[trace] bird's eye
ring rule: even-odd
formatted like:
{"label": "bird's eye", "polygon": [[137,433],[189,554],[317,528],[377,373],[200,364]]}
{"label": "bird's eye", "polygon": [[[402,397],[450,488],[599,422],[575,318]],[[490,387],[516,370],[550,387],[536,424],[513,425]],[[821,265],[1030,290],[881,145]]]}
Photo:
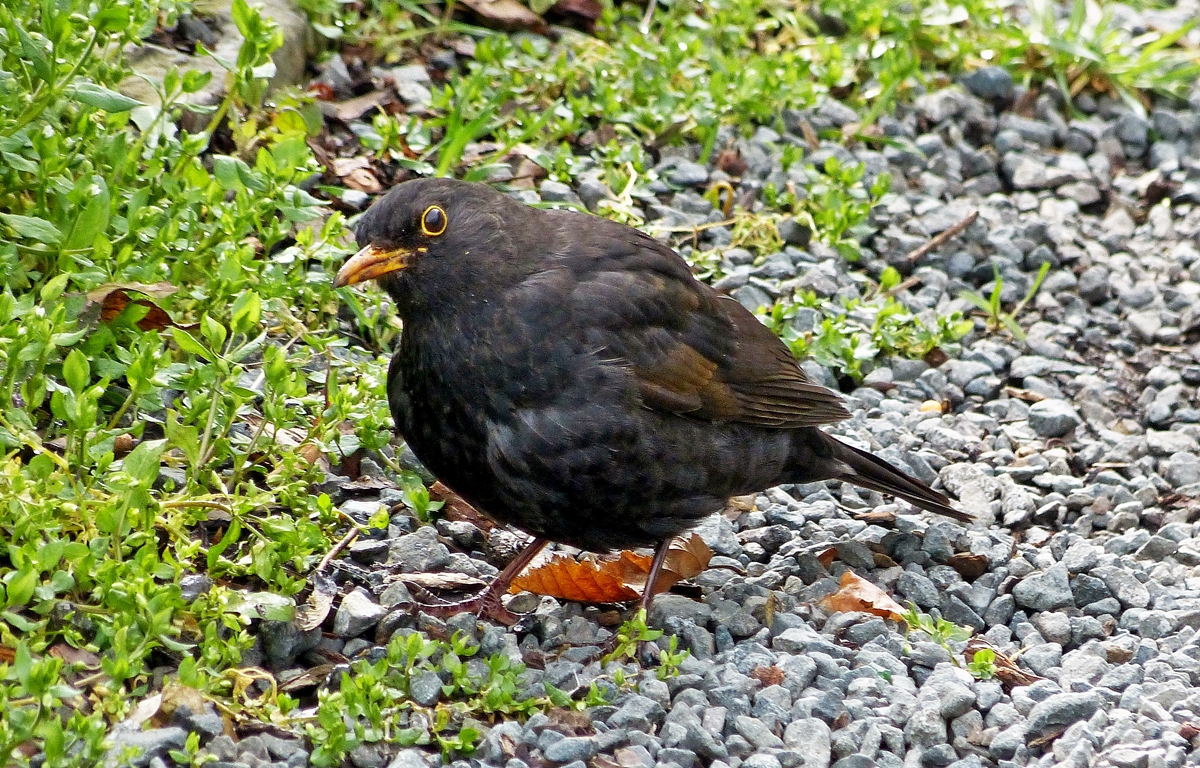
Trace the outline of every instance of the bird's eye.
{"label": "bird's eye", "polygon": [[424,211],[421,222],[422,231],[424,235],[432,237],[438,236],[444,233],[448,225],[448,219],[445,212],[441,207],[435,205],[429,207]]}

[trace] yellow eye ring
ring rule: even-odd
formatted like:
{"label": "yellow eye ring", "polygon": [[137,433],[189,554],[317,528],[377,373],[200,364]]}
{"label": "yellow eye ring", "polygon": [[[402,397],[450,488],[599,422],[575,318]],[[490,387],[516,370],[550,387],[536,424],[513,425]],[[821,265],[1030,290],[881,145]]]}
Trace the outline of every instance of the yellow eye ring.
{"label": "yellow eye ring", "polygon": [[421,221],[421,228],[424,235],[431,237],[439,236],[446,231],[448,224],[448,218],[445,212],[440,206],[433,205],[424,210]]}

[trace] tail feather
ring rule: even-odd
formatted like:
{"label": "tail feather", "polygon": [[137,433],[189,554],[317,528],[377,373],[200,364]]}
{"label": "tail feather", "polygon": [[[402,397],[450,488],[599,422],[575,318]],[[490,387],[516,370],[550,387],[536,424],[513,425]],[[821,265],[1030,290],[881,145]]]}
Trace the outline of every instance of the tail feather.
{"label": "tail feather", "polygon": [[922,482],[907,475],[883,459],[825,435],[834,446],[834,457],[848,467],[849,471],[836,478],[867,489],[891,494],[925,510],[963,522],[971,522],[974,517],[953,508],[948,497],[932,489]]}

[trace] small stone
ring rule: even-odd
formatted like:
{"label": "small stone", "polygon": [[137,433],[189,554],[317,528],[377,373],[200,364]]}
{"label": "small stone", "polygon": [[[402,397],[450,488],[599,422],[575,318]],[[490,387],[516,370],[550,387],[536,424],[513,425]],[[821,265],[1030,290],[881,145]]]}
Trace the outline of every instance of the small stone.
{"label": "small stone", "polygon": [[[163,758],[171,749],[182,749],[187,737],[187,731],[178,727],[158,728],[133,731],[117,726],[109,733],[110,748],[105,756],[104,763],[105,767],[128,766],[135,766],[139,768],[146,766],[155,758]],[[135,750],[135,755],[130,761],[120,761],[120,757],[128,750]]]}
{"label": "small stone", "polygon": [[363,590],[357,589],[344,597],[334,619],[334,631],[339,637],[346,638],[356,637],[374,625],[387,613],[387,609],[374,602],[370,595]]}
{"label": "small stone", "polygon": [[1038,739],[1059,734],[1074,723],[1089,719],[1101,706],[1100,696],[1094,692],[1086,693],[1065,693],[1055,694],[1035,705],[1030,712],[1026,727],[1027,736],[1032,739]]}
{"label": "small stone", "polygon": [[1028,420],[1031,428],[1039,435],[1043,437],[1062,437],[1081,424],[1082,420],[1075,408],[1068,401],[1050,399],[1037,402],[1030,407]]}
{"label": "small stone", "polygon": [[390,545],[389,563],[398,566],[401,573],[419,573],[437,571],[450,562],[450,553],[446,546],[438,540],[437,531],[431,526],[423,526],[413,533],[393,539]]}
{"label": "small stone", "polygon": [[1194,437],[1179,431],[1146,430],[1146,444],[1151,454],[1159,456],[1171,456],[1178,453],[1200,454],[1200,445]]}
{"label": "small stone", "polygon": [[963,78],[962,83],[974,95],[982,99],[995,101],[1009,99],[1013,96],[1014,88],[1012,75],[1005,68],[997,66],[986,66],[975,71]]}
{"label": "small stone", "polygon": [[666,172],[666,179],[677,186],[689,187],[707,183],[709,176],[707,169],[698,163],[687,161],[682,161]]}
{"label": "small stone", "polygon": [[597,754],[598,746],[595,739],[588,737],[566,737],[548,746],[544,752],[546,759],[558,763],[570,763],[577,760],[587,761]]}
{"label": "small stone", "polygon": [[745,716],[737,716],[734,721],[734,725],[737,731],[758,750],[770,749],[781,749],[785,743],[778,737],[774,735],[762,721],[756,718]]}
{"label": "small stone", "polygon": [[[429,768],[429,764],[425,758],[425,754],[422,750],[414,748],[407,748],[400,751],[388,765],[388,768]],[[516,730],[519,738],[521,729],[519,724],[513,723],[517,726]],[[494,728],[492,733],[496,733],[498,738],[500,734]]]}
{"label": "small stone", "polygon": [[608,724],[612,727],[647,732],[662,721],[665,710],[659,703],[645,696],[631,694],[617,711],[609,717]]}
{"label": "small stone", "polygon": [[539,193],[543,201],[547,202],[572,204],[580,207],[584,207],[582,200],[574,192],[569,185],[548,179],[544,179],[539,186]]}
{"label": "small stone", "polygon": [[440,676],[431,670],[427,670],[420,673],[411,680],[409,694],[413,701],[423,706],[430,707],[436,704],[440,700],[442,683]]}
{"label": "small stone", "polygon": [[1150,603],[1150,594],[1147,588],[1129,571],[1113,566],[1105,566],[1093,569],[1092,574],[1102,580],[1113,596],[1117,598],[1125,608],[1146,608]]}
{"label": "small stone", "polygon": [[1066,567],[1059,563],[1042,572],[1036,572],[1022,579],[1013,589],[1012,593],[1018,605],[1037,611],[1053,611],[1074,605],[1074,599],[1071,591]]}
{"label": "small stone", "polygon": [[818,718],[806,718],[789,723],[784,732],[783,741],[788,748],[802,754],[804,761],[802,765],[806,768],[828,768],[831,758],[831,730],[825,722]]}

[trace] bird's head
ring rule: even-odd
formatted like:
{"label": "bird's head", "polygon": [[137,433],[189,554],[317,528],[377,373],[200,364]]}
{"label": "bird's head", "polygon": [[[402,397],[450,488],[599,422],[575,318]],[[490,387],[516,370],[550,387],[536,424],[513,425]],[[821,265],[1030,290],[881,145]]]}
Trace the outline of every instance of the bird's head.
{"label": "bird's head", "polygon": [[513,246],[508,232],[519,231],[534,210],[484,185],[445,179],[416,179],[399,184],[378,201],[361,217],[355,233],[360,250],[341,267],[334,281],[335,288],[378,279],[396,301],[403,315],[407,310],[458,301],[510,282],[510,273],[519,274],[524,268],[522,254]]}

